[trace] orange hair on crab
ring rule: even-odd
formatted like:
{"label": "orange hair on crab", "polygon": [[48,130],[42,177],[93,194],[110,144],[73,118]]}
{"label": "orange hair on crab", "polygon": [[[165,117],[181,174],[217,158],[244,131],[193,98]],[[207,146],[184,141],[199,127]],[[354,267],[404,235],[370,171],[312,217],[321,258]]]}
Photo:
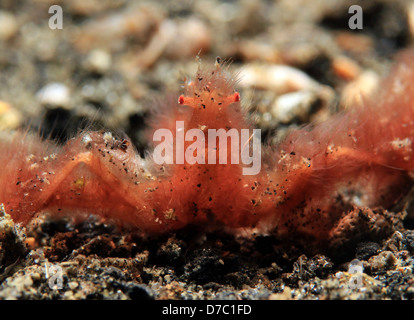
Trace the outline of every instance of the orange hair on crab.
{"label": "orange hair on crab", "polygon": [[[0,202],[16,221],[26,223],[37,213],[47,211],[53,216],[85,214],[94,214],[120,225],[155,234],[169,232],[191,225],[202,229],[249,230],[272,233],[280,237],[295,239],[305,238],[321,243],[334,238],[343,226],[348,210],[353,207],[381,206],[387,209],[413,186],[414,156],[412,146],[414,135],[414,91],[410,86],[414,80],[414,52],[409,52],[402,56],[388,78],[384,80],[379,96],[368,98],[365,105],[356,111],[335,115],[327,122],[291,131],[278,145],[266,148],[261,159],[261,171],[256,175],[243,175],[243,164],[177,163],[158,165],[151,156],[142,159],[131,146],[129,139],[119,139],[110,133],[84,132],[61,147],[21,134],[12,139],[0,141]],[[193,79],[184,85],[184,94],[162,106],[153,119],[153,130],[160,128],[170,130],[174,139],[194,128],[206,132],[211,129],[228,131],[233,130],[240,134],[243,129],[253,130],[253,126],[240,104],[240,96],[234,89],[237,78],[228,73],[218,60],[212,69],[199,69]],[[247,144],[238,149],[241,153],[253,140],[250,135]],[[176,130],[177,122],[183,123],[183,133]],[[194,141],[185,141],[187,147]]]}

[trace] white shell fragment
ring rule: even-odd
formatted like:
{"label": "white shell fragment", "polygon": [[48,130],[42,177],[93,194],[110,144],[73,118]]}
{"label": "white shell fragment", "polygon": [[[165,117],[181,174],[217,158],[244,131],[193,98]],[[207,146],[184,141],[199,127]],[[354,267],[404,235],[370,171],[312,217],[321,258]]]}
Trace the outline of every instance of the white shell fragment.
{"label": "white shell fragment", "polygon": [[271,113],[273,117],[282,123],[287,123],[295,117],[301,117],[304,115],[308,114],[312,104],[315,99],[315,93],[311,91],[296,91],[298,92],[287,93],[278,97],[273,105],[271,109]]}

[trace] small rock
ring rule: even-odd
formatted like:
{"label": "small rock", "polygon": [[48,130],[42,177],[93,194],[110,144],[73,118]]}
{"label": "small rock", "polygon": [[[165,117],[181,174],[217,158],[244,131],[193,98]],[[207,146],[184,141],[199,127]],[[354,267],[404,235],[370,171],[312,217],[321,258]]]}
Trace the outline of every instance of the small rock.
{"label": "small rock", "polygon": [[357,63],[352,59],[345,56],[338,56],[333,59],[332,64],[332,68],[335,75],[346,80],[352,80],[356,78],[361,72],[361,69]]}
{"label": "small rock", "polygon": [[0,10],[0,40],[7,40],[11,38],[17,33],[18,29],[18,25],[16,19],[14,15],[6,11]]}
{"label": "small rock", "polygon": [[410,230],[408,230],[404,233],[403,244],[405,249],[412,253],[414,252],[414,231]]}
{"label": "small rock", "polygon": [[70,104],[70,92],[69,88],[65,85],[61,83],[56,82],[48,84],[38,91],[36,95],[41,104],[56,107],[62,107],[68,109]]}
{"label": "small rock", "polygon": [[145,285],[138,284],[131,282],[127,284],[127,295],[128,293],[130,299],[135,300],[150,300],[154,299],[155,293],[149,288]]}
{"label": "small rock", "polygon": [[87,58],[85,67],[89,70],[96,73],[103,74],[108,71],[111,66],[112,63],[112,59],[110,54],[106,51],[98,49],[96,49],[89,53],[89,54]]}
{"label": "small rock", "polygon": [[368,261],[369,266],[371,267],[371,271],[374,272],[388,270],[392,269],[395,265],[397,260],[393,253],[390,251],[384,251],[379,254],[370,258]]}
{"label": "small rock", "polygon": [[274,118],[279,122],[284,123],[288,123],[295,118],[298,118],[305,122],[309,114],[309,112],[312,106],[318,99],[314,92],[310,91],[296,91],[298,92],[287,93],[282,95],[277,98],[271,109],[271,113]]}
{"label": "small rock", "polygon": [[240,86],[244,88],[255,88],[259,89],[270,90],[278,94],[282,94],[296,91],[313,89],[319,84],[311,78],[305,73],[295,68],[284,65],[253,64],[252,64],[244,65],[240,72],[241,77],[240,80]]}
{"label": "small rock", "polygon": [[22,116],[20,112],[16,109],[14,108],[8,103],[0,100],[0,130],[11,129],[17,129],[20,125],[22,120]]}
{"label": "small rock", "polygon": [[76,290],[74,289],[78,288],[79,285],[78,282],[74,281],[72,281],[68,283],[68,285],[71,290]]}
{"label": "small rock", "polygon": [[33,281],[40,281],[38,280],[42,279],[42,277],[40,273],[36,272],[35,272],[31,274],[31,277]]}
{"label": "small rock", "polygon": [[73,297],[73,291],[66,291],[64,294],[64,298],[67,299],[72,299]]}
{"label": "small rock", "polygon": [[286,286],[283,291],[284,292],[279,293],[275,293],[270,295],[269,298],[269,300],[288,300],[292,299],[292,290],[289,288],[291,287]]}

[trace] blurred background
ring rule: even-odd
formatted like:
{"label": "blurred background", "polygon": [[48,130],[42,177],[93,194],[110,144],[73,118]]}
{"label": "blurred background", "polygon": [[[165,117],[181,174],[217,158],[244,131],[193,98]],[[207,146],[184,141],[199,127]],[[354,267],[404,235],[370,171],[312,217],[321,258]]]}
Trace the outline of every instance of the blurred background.
{"label": "blurred background", "polygon": [[[167,92],[178,93],[186,77],[191,77],[197,69],[197,54],[205,65],[212,65],[217,56],[231,61],[230,70],[240,75],[240,81],[237,89],[257,126],[262,128],[264,140],[277,139],[288,128],[326,119],[339,109],[352,107],[360,98],[359,94],[373,92],[379,77],[387,71],[394,55],[400,50],[410,46],[414,38],[414,5],[413,1],[385,0],[350,1],[346,0],[294,0],[230,1],[203,0],[153,1],[101,0],[2,0],[0,4],[0,129],[29,128],[62,143],[83,127],[106,128],[127,133],[142,153],[147,146],[142,133],[155,100],[160,100]],[[350,5],[360,5],[363,11],[363,29],[350,30],[348,23],[353,14],[349,12]],[[49,24],[56,25],[55,11],[48,12],[53,4],[62,7],[62,28],[52,29]]]}

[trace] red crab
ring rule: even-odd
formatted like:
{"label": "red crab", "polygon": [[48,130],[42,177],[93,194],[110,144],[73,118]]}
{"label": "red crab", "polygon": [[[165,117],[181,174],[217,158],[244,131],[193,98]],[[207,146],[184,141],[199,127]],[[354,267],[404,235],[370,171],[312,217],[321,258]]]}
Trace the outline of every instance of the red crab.
{"label": "red crab", "polygon": [[[232,156],[231,141],[227,141],[221,148],[210,149],[208,135],[194,156],[213,154],[217,163],[184,163],[175,152],[170,164],[156,164],[152,156],[141,159],[128,139],[120,139],[107,132],[83,132],[60,147],[27,134],[17,133],[14,137],[0,143],[0,200],[16,222],[26,223],[38,213],[46,211],[53,216],[83,214],[94,214],[123,226],[138,229],[150,234],[158,234],[193,225],[206,229],[249,230],[274,233],[279,236],[301,236],[321,241],[334,237],[343,226],[355,204],[361,207],[389,207],[411,188],[414,165],[412,142],[414,135],[414,90],[410,87],[414,80],[414,55],[410,53],[403,56],[389,77],[384,81],[379,94],[349,112],[336,115],[327,122],[291,131],[279,145],[261,148],[259,174],[244,175],[244,163],[219,163],[218,152],[223,151],[229,160]],[[151,139],[159,128],[170,130],[174,139],[173,145],[160,138],[158,146],[164,144],[164,153],[177,147],[178,136],[194,129],[207,133],[209,129],[235,130],[241,137],[242,129],[249,129],[250,136],[244,145],[239,145],[237,157],[254,147],[253,127],[240,105],[240,95],[233,90],[237,79],[227,75],[227,70],[218,63],[212,69],[200,69],[192,80],[186,83],[184,95],[173,102],[158,107],[152,120]],[[185,150],[198,146],[192,140],[183,142]],[[176,131],[177,120],[183,125],[183,132]]]}

